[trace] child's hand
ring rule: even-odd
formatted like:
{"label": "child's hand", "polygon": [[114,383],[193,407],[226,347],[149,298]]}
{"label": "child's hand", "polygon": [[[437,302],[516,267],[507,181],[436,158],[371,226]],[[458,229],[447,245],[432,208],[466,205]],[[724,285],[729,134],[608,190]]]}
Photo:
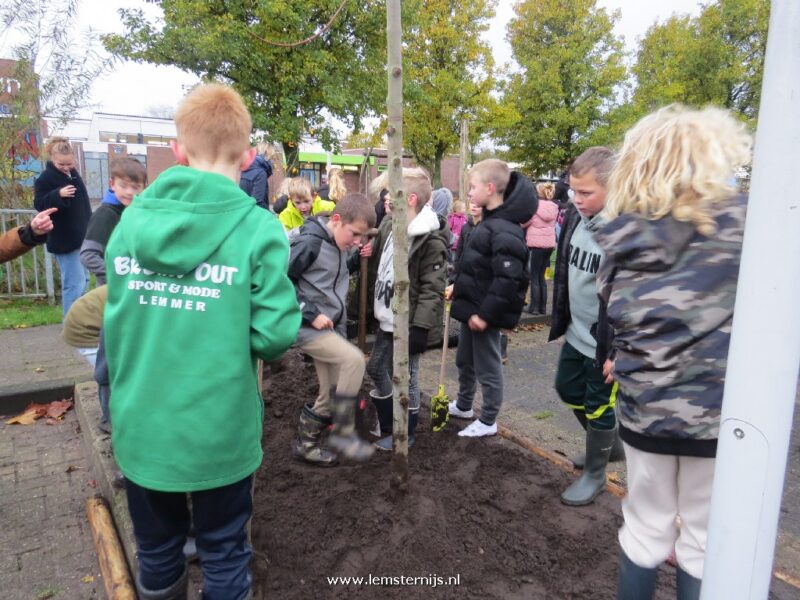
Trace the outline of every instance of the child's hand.
{"label": "child's hand", "polygon": [[476,314],[471,316],[468,322],[469,328],[473,331],[481,332],[487,329],[488,323]]}
{"label": "child's hand", "polygon": [[361,246],[360,251],[360,256],[363,258],[369,258],[372,254],[372,241],[370,240]]}
{"label": "child's hand", "polygon": [[76,190],[75,186],[69,185],[61,188],[60,187],[59,194],[62,198],[70,197],[74,197]]}
{"label": "child's hand", "polygon": [[608,384],[612,383],[614,380],[614,361],[610,360],[606,360],[603,366],[603,374],[605,378],[605,383]]}
{"label": "child's hand", "polygon": [[334,323],[330,318],[323,314],[319,314],[312,323],[312,327],[318,330],[330,329],[334,329]]}
{"label": "child's hand", "polygon": [[40,236],[50,232],[53,228],[53,223],[49,215],[59,210],[57,208],[50,208],[40,212],[31,220],[30,225],[32,230],[35,235]]}
{"label": "child's hand", "polygon": [[444,293],[444,297],[446,301],[447,299],[448,301],[452,299],[453,291],[453,284],[446,286]]}

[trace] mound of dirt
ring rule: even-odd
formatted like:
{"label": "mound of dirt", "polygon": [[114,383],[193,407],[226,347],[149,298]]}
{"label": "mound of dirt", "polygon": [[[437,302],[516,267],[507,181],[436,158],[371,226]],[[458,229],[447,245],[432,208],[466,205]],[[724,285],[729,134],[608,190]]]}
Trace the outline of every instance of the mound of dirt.
{"label": "mound of dirt", "polygon": [[[593,506],[570,509],[559,502],[559,494],[575,477],[498,437],[478,439],[459,438],[455,433],[468,422],[455,420],[442,432],[432,434],[424,407],[415,445],[409,453],[410,490],[398,499],[390,488],[391,453],[381,453],[365,464],[345,464],[329,469],[315,468],[292,459],[290,448],[302,404],[315,398],[317,386],[313,366],[292,350],[265,378],[264,464],[257,473],[252,534],[255,557],[253,562],[255,598],[305,599],[310,598],[402,598],[603,599],[616,597],[617,531],[621,523],[618,498],[603,493]],[[674,598],[674,568],[664,567],[657,599]],[[332,581],[334,577],[364,577],[363,583]],[[385,585],[366,584],[370,576]]]}

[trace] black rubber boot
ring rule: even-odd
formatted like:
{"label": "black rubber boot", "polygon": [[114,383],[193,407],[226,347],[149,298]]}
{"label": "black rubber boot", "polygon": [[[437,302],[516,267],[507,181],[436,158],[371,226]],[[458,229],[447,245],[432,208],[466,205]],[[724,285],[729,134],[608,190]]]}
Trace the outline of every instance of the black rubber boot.
{"label": "black rubber boot", "polygon": [[694,577],[690,575],[679,566],[676,573],[677,589],[677,600],[699,600],[701,588],[702,580]]}
{"label": "black rubber boot", "polygon": [[320,445],[320,438],[332,420],[314,413],[310,404],[305,404],[301,412],[297,433],[297,438],[294,442],[292,450],[295,457],[315,465],[326,467],[335,465],[337,461],[336,454]]}
{"label": "black rubber boot", "polygon": [[355,416],[357,397],[351,396],[341,396],[337,394],[334,398],[334,412],[333,427],[327,444],[345,458],[356,461],[366,461],[374,454],[374,446],[370,443],[361,439],[357,434],[355,428]]}
{"label": "black rubber boot", "polygon": [[376,390],[372,390],[369,395],[375,407],[381,432],[381,437],[390,435],[392,430],[393,416],[393,394],[383,397],[376,395]]}
{"label": "black rubber boot", "polygon": [[179,579],[169,587],[157,590],[151,590],[144,587],[137,576],[136,580],[136,587],[139,600],[187,600],[188,590],[188,569],[185,569],[183,573]]}
{"label": "black rubber boot", "polygon": [[[408,447],[410,448],[414,445],[415,439],[415,431],[418,423],[419,411],[409,411],[408,416]],[[391,451],[393,447],[393,439],[391,434],[375,442],[375,446],[378,450]]]}
{"label": "black rubber boot", "polygon": [[564,504],[572,506],[581,506],[589,504],[605,489],[606,478],[605,471],[616,433],[616,428],[608,430],[602,430],[596,429],[589,424],[586,433],[586,462],[583,472],[579,478],[562,493],[561,500]]}
{"label": "black rubber boot", "polygon": [[651,600],[654,594],[656,581],[657,568],[647,568],[641,567],[632,562],[623,551],[620,551],[619,558],[619,567],[617,593],[617,600]]}

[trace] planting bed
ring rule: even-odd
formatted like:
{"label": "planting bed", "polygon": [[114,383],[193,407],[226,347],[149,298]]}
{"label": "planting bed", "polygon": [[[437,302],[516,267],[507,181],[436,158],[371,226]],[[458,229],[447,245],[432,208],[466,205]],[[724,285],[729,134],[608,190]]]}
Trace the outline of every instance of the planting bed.
{"label": "planting bed", "polygon": [[[316,394],[314,368],[291,350],[265,379],[264,462],[256,477],[253,528],[255,597],[288,599],[325,598],[403,598],[602,599],[615,597],[618,545],[616,536],[621,520],[619,500],[605,492],[589,507],[569,508],[559,503],[559,494],[574,476],[500,438],[464,439],[455,435],[466,421],[452,421],[442,433],[429,432],[428,412],[423,412],[415,446],[410,450],[410,488],[406,496],[396,500],[390,486],[391,454],[377,454],[370,462],[322,469],[302,464],[291,457],[290,450],[300,408]],[[431,580],[418,579],[415,586],[329,583],[328,577],[370,577],[381,577],[459,577],[459,585],[432,584]],[[657,599],[674,598],[674,569],[666,565],[662,570]]]}

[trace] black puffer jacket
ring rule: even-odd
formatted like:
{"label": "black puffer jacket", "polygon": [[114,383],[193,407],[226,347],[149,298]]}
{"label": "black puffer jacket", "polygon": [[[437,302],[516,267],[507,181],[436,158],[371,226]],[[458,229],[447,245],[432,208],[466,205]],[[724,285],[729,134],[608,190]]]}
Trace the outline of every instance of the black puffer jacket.
{"label": "black puffer jacket", "polygon": [[569,249],[572,236],[581,218],[574,205],[570,203],[567,207],[560,235],[558,241],[553,288],[553,296],[551,326],[549,337],[549,341],[555,340],[565,334],[571,319],[568,283],[568,271]]}
{"label": "black puffer jacket", "polygon": [[482,221],[473,231],[460,259],[458,272],[454,283],[452,315],[456,320],[466,323],[472,315],[477,315],[494,328],[513,328],[518,322],[523,308],[528,284],[527,249],[524,232],[520,224],[529,221],[538,208],[538,199],[534,186],[526,177],[517,172],[512,172],[502,205],[491,211],[484,209]]}

